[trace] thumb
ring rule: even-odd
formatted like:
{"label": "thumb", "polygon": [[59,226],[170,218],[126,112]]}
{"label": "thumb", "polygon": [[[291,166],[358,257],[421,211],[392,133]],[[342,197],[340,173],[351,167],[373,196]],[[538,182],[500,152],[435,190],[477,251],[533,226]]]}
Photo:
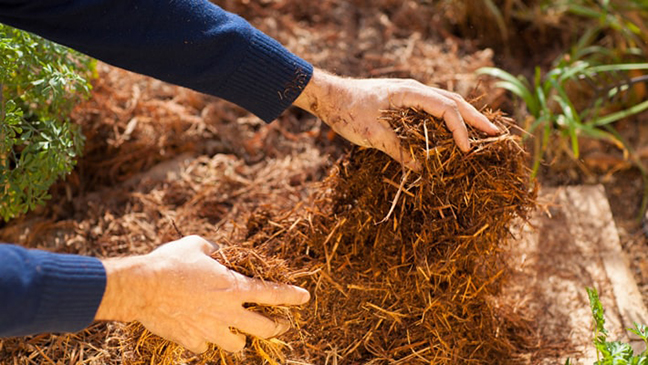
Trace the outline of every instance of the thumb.
{"label": "thumb", "polygon": [[420,163],[413,158],[409,153],[402,148],[399,147],[397,151],[383,151],[391,157],[402,164],[407,168],[416,172],[421,172],[421,167]]}
{"label": "thumb", "polygon": [[182,238],[180,241],[185,249],[189,246],[191,250],[192,249],[203,251],[202,252],[207,255],[210,255],[221,247],[217,244],[207,240],[197,235],[193,235]]}
{"label": "thumb", "polygon": [[377,143],[375,147],[386,153],[395,160],[404,165],[408,168],[416,172],[420,172],[421,168],[420,164],[413,158],[409,151],[405,150],[402,146],[396,134],[392,128],[388,126],[384,126],[381,122],[382,128],[382,133],[378,134],[380,143]]}
{"label": "thumb", "polygon": [[205,341],[197,339],[186,339],[182,341],[177,342],[188,350],[196,354],[201,354],[205,352],[209,349],[209,344]]}

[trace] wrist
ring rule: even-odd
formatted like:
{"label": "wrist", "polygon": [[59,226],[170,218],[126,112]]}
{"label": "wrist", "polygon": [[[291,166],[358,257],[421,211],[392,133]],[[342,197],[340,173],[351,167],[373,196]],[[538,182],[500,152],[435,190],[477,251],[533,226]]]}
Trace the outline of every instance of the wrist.
{"label": "wrist", "polygon": [[105,292],[100,305],[95,316],[95,320],[107,320],[129,322],[137,319],[139,313],[146,308],[148,293],[156,290],[152,285],[153,283],[151,270],[147,265],[144,256],[130,256],[132,257],[116,258],[102,260],[106,273],[107,279]]}
{"label": "wrist", "polygon": [[335,102],[342,90],[342,78],[322,70],[318,69],[314,69],[310,80],[298,98],[295,100],[294,105],[309,112],[326,122],[328,118],[334,110],[339,109]]}

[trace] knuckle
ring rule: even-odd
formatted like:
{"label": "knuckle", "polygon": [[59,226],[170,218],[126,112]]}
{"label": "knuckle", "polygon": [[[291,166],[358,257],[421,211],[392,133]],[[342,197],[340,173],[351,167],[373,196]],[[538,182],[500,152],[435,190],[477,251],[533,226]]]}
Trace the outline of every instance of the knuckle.
{"label": "knuckle", "polygon": [[236,348],[235,348],[230,344],[220,341],[220,342],[216,344],[223,350],[227,352],[236,352]]}
{"label": "knuckle", "polygon": [[234,333],[231,337],[231,341],[228,342],[228,347],[226,350],[230,352],[238,352],[242,351],[245,347],[246,343],[246,339],[245,335],[240,334],[234,335]]}
{"label": "knuckle", "polygon": [[265,339],[273,337],[275,330],[274,322],[267,318],[263,317],[256,317],[252,323],[253,327],[249,328],[246,332],[252,335]]}
{"label": "knuckle", "polygon": [[266,339],[274,337],[281,333],[281,329],[279,325],[273,321],[272,320],[268,320],[265,325],[264,327],[263,334],[262,334],[264,339]]}
{"label": "knuckle", "polygon": [[445,113],[449,112],[455,114],[459,114],[459,110],[456,102],[450,98],[446,98],[440,103],[442,103],[442,107]]}
{"label": "knuckle", "polygon": [[423,85],[418,81],[410,78],[405,80],[406,85],[410,86],[411,87],[415,87],[417,88]]}
{"label": "knuckle", "polygon": [[464,97],[461,95],[457,93],[453,92],[450,93],[451,98],[458,102],[462,102],[465,101]]}
{"label": "knuckle", "polygon": [[187,241],[200,241],[204,240],[203,238],[197,235],[190,235],[182,238],[182,240]]}
{"label": "knuckle", "polygon": [[218,339],[214,341],[214,343],[223,350],[229,352],[235,352],[236,350],[235,346],[233,344],[229,339],[229,338],[222,337]]}

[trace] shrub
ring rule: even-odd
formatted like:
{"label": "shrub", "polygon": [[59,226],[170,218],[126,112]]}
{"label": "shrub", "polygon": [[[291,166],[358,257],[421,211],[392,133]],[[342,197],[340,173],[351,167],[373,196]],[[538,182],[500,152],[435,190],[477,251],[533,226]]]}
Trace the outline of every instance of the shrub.
{"label": "shrub", "polygon": [[78,126],[69,122],[69,115],[73,107],[90,93],[91,87],[89,80],[94,74],[94,61],[86,56],[31,34],[0,24],[0,217],[6,221],[35,207],[49,198],[48,189],[56,180],[70,172],[75,164],[75,159],[82,151],[83,137]]}

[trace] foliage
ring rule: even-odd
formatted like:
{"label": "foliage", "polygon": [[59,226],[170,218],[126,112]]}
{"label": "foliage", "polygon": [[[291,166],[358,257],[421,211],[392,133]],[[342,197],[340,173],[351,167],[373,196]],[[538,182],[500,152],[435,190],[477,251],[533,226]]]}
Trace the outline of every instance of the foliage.
{"label": "foliage", "polygon": [[[608,333],[605,328],[604,309],[599,299],[598,292],[592,288],[586,288],[595,325],[593,342],[596,348],[597,354],[597,360],[594,365],[609,365],[616,364],[639,365],[648,365],[648,350],[644,350],[642,353],[635,355],[631,346],[627,343],[618,341],[608,342],[607,339]],[[627,329],[641,338],[648,347],[648,330],[645,325],[635,323],[633,328]]]}
{"label": "foliage", "polygon": [[648,171],[632,148],[615,129],[613,123],[621,119],[643,112],[648,109],[645,86],[640,84],[648,82],[648,63],[642,63],[648,53],[648,2],[641,0],[620,1],[596,0],[532,1],[536,8],[516,2],[507,11],[506,16],[499,14],[498,19],[524,18],[532,22],[541,14],[559,14],[560,26],[565,28],[565,33],[573,36],[573,43],[556,59],[548,70],[544,71],[537,65],[533,77],[528,79],[523,76],[516,77],[503,70],[495,68],[483,68],[478,72],[499,78],[498,86],[510,91],[524,103],[527,113],[525,128],[532,133],[540,129],[541,138],[537,138],[533,170],[535,176],[546,153],[550,137],[557,134],[571,141],[571,153],[574,159],[579,159],[578,135],[609,140],[623,150],[624,156],[637,166],[643,176],[645,189],[640,213],[641,217],[648,206]]}
{"label": "foliage", "polygon": [[68,116],[75,104],[89,95],[91,87],[88,80],[93,75],[94,61],[80,54],[31,34],[0,24],[0,213],[0,217],[6,221],[35,207],[49,197],[48,189],[58,178],[70,172],[83,146],[83,139],[78,126],[69,123]]}
{"label": "foliage", "polygon": [[[600,54],[612,56],[610,52],[619,51],[640,56],[647,51],[645,34],[647,30],[645,22],[648,17],[648,3],[643,0],[612,1],[608,0],[564,0],[555,2],[553,6],[563,8],[567,12],[588,21],[584,32],[576,33],[582,35],[576,45],[582,47],[575,47],[577,53],[572,55],[579,59],[589,54],[593,55]],[[595,44],[595,39],[608,36],[609,37]]]}
{"label": "foliage", "polygon": [[451,24],[456,26],[463,37],[474,37],[487,45],[510,55],[512,48],[525,50],[520,55],[538,51],[538,47],[568,46],[580,43],[584,45],[583,52],[628,53],[647,53],[647,33],[646,20],[648,16],[648,2],[641,0],[610,1],[606,0],[536,0],[522,1],[500,0],[468,0],[464,1],[444,1],[443,5]]}
{"label": "foliage", "polygon": [[[511,92],[525,103],[528,112],[534,120],[526,130],[531,134],[539,127],[543,128],[540,152],[536,154],[533,170],[536,173],[552,132],[557,131],[571,140],[572,150],[575,158],[579,157],[578,135],[582,133],[592,137],[610,140],[623,149],[624,144],[615,133],[608,128],[610,124],[621,119],[641,112],[648,109],[648,100],[612,113],[601,115],[600,111],[637,81],[616,76],[630,70],[648,70],[648,63],[638,64],[614,64],[597,66],[585,61],[571,62],[564,60],[543,76],[540,68],[536,67],[535,76],[532,82],[521,76],[516,77],[506,71],[496,68],[482,68],[477,72],[501,79],[495,85]],[[576,99],[583,96],[570,91],[575,83],[586,83],[595,93],[591,102],[578,108]]]}

